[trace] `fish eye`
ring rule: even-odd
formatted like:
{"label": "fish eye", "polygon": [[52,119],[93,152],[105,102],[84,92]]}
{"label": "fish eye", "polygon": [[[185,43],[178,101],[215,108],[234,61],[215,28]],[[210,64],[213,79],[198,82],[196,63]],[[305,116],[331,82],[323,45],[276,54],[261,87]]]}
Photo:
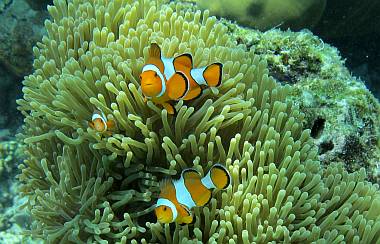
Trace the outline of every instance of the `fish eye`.
{"label": "fish eye", "polygon": [[163,211],[166,211],[167,209],[166,205],[165,207],[164,205]]}
{"label": "fish eye", "polygon": [[154,72],[155,77],[159,77],[158,76],[157,72]]}

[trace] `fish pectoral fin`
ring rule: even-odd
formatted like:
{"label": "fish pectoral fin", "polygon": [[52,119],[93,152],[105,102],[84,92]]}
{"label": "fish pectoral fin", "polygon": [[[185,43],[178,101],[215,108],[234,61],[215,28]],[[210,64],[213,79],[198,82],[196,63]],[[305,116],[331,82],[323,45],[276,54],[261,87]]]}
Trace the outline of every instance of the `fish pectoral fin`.
{"label": "fish pectoral fin", "polygon": [[179,205],[186,211],[187,215],[183,216],[181,219],[181,223],[185,224],[189,224],[193,222],[194,220],[193,214],[192,214],[191,210],[186,207],[185,205],[181,204]]}
{"label": "fish pectoral fin", "polygon": [[166,83],[166,91],[169,98],[173,100],[177,100],[185,96],[187,93],[189,89],[189,82],[185,74],[179,71],[177,71]]}
{"label": "fish pectoral fin", "polygon": [[190,209],[186,206],[183,204],[179,204],[187,213],[186,217],[188,215],[192,215],[192,213]]}
{"label": "fish pectoral fin", "polygon": [[192,217],[194,216],[185,216],[187,217],[183,217],[182,220],[183,226],[185,224],[189,224],[193,223],[194,218]]}
{"label": "fish pectoral fin", "polygon": [[212,87],[216,87],[220,85],[222,80],[222,69],[223,65],[220,63],[213,63],[206,67],[206,68],[203,72],[203,76],[205,81],[206,81],[208,86]]}
{"label": "fish pectoral fin", "polygon": [[151,43],[149,51],[149,55],[152,59],[152,57],[159,58],[160,60],[161,56],[161,50],[157,43]]}
{"label": "fish pectoral fin", "polygon": [[168,114],[172,114],[171,115],[175,114],[175,109],[173,105],[169,103],[164,103],[162,104],[163,108],[167,110]]}
{"label": "fish pectoral fin", "polygon": [[193,65],[192,55],[187,53],[180,55],[174,58],[173,63],[175,70],[181,70],[180,66],[184,66],[188,68],[192,69]]}
{"label": "fish pectoral fin", "polygon": [[199,87],[196,87],[190,90],[183,99],[184,100],[190,100],[195,99],[201,96],[202,92],[202,88],[198,86]]}

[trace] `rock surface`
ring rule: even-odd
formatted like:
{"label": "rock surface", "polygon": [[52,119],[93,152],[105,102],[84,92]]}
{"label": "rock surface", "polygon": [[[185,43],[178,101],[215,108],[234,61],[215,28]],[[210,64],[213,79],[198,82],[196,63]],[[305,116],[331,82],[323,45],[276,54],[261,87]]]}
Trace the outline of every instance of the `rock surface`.
{"label": "rock surface", "polygon": [[30,216],[25,210],[20,208],[21,205],[25,203],[25,199],[19,197],[19,184],[16,180],[16,175],[19,173],[18,166],[23,159],[23,151],[19,140],[9,137],[9,135],[1,137],[2,134],[7,134],[7,133],[0,131],[0,243],[12,244],[25,243],[42,243],[42,241],[34,239],[27,235],[22,234],[25,230],[30,228],[31,220]]}
{"label": "rock surface", "polygon": [[8,71],[17,76],[21,77],[31,72],[32,68],[32,63],[33,57],[32,48],[39,39],[40,41],[44,32],[43,23],[47,16],[47,10],[33,10],[25,0],[7,0],[0,13],[1,24],[0,27],[0,63],[6,67]]}
{"label": "rock surface", "polygon": [[246,44],[262,57],[267,60],[270,74],[282,83],[291,85],[293,89],[293,96],[289,99],[297,104],[305,115],[305,127],[312,129],[312,135],[319,148],[319,158],[323,164],[327,165],[336,162],[343,162],[349,172],[357,171],[361,167],[365,167],[372,182],[380,183],[380,103],[367,88],[361,80],[353,77],[347,68],[337,49],[325,43],[319,38],[306,31],[296,32],[274,30],[263,32],[241,28],[235,25],[231,25],[231,29],[238,41]]}

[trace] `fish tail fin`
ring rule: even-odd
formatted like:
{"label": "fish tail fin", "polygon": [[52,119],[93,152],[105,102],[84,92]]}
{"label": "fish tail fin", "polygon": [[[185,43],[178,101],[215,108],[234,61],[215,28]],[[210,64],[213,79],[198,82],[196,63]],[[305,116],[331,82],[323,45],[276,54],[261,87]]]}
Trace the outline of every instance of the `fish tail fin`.
{"label": "fish tail fin", "polygon": [[226,167],[220,164],[214,164],[211,168],[209,172],[209,176],[215,188],[220,189],[224,189],[228,187],[231,183],[231,176],[229,172]]}
{"label": "fish tail fin", "polygon": [[163,108],[167,110],[168,114],[173,115],[177,114],[176,113],[176,112],[175,108],[173,104],[166,102],[168,103],[164,103],[162,104]]}
{"label": "fish tail fin", "polygon": [[203,73],[203,75],[204,79],[209,87],[216,87],[220,85],[222,80],[222,69],[223,65],[220,63],[213,63],[206,67]]}
{"label": "fish tail fin", "polygon": [[107,124],[107,128],[112,129],[114,129],[116,125],[115,122],[116,121],[110,120],[109,120],[105,123]]}

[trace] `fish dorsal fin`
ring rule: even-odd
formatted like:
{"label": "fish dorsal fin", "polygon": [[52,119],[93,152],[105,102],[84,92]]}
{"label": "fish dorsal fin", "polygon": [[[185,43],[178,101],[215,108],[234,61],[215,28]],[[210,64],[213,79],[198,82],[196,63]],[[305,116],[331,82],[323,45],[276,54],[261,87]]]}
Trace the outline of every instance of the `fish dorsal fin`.
{"label": "fish dorsal fin", "polygon": [[178,71],[167,81],[166,86],[166,91],[169,98],[173,100],[177,100],[185,96],[187,93],[189,89],[189,81],[185,74],[179,71]]}
{"label": "fish dorsal fin", "polygon": [[176,111],[173,104],[169,103],[164,103],[162,104],[163,108],[167,110],[168,114],[174,115],[176,112]]}
{"label": "fish dorsal fin", "polygon": [[182,204],[179,205],[184,209],[187,214],[181,218],[181,222],[183,222],[179,224],[183,225],[186,224],[190,224],[194,222],[195,218],[194,218],[192,213],[188,207]]}
{"label": "fish dorsal fin", "polygon": [[173,195],[173,191],[175,195],[175,190],[172,183],[172,180],[168,178],[164,178],[160,183],[160,187],[159,185],[160,191],[160,197],[167,198]]}
{"label": "fish dorsal fin", "polygon": [[183,178],[187,177],[185,178],[192,179],[199,179],[201,176],[197,170],[190,168],[186,169],[184,169],[181,174],[181,177]]}
{"label": "fish dorsal fin", "polygon": [[95,109],[93,113],[94,114],[99,114],[100,116],[101,112],[100,109]]}
{"label": "fish dorsal fin", "polygon": [[157,43],[151,43],[150,49],[149,50],[149,54],[150,58],[156,58],[160,59],[161,57],[161,50]]}
{"label": "fish dorsal fin", "polygon": [[102,111],[98,110],[100,109],[95,109],[93,113],[93,115],[103,117],[103,115]]}
{"label": "fish dorsal fin", "polygon": [[182,54],[174,58],[173,63],[175,70],[182,70],[181,67],[182,66],[186,67],[190,69],[194,68],[193,67],[193,63],[191,54],[185,53],[186,54]]}
{"label": "fish dorsal fin", "polygon": [[95,128],[94,122],[92,121],[88,121],[88,126],[93,129]]}

